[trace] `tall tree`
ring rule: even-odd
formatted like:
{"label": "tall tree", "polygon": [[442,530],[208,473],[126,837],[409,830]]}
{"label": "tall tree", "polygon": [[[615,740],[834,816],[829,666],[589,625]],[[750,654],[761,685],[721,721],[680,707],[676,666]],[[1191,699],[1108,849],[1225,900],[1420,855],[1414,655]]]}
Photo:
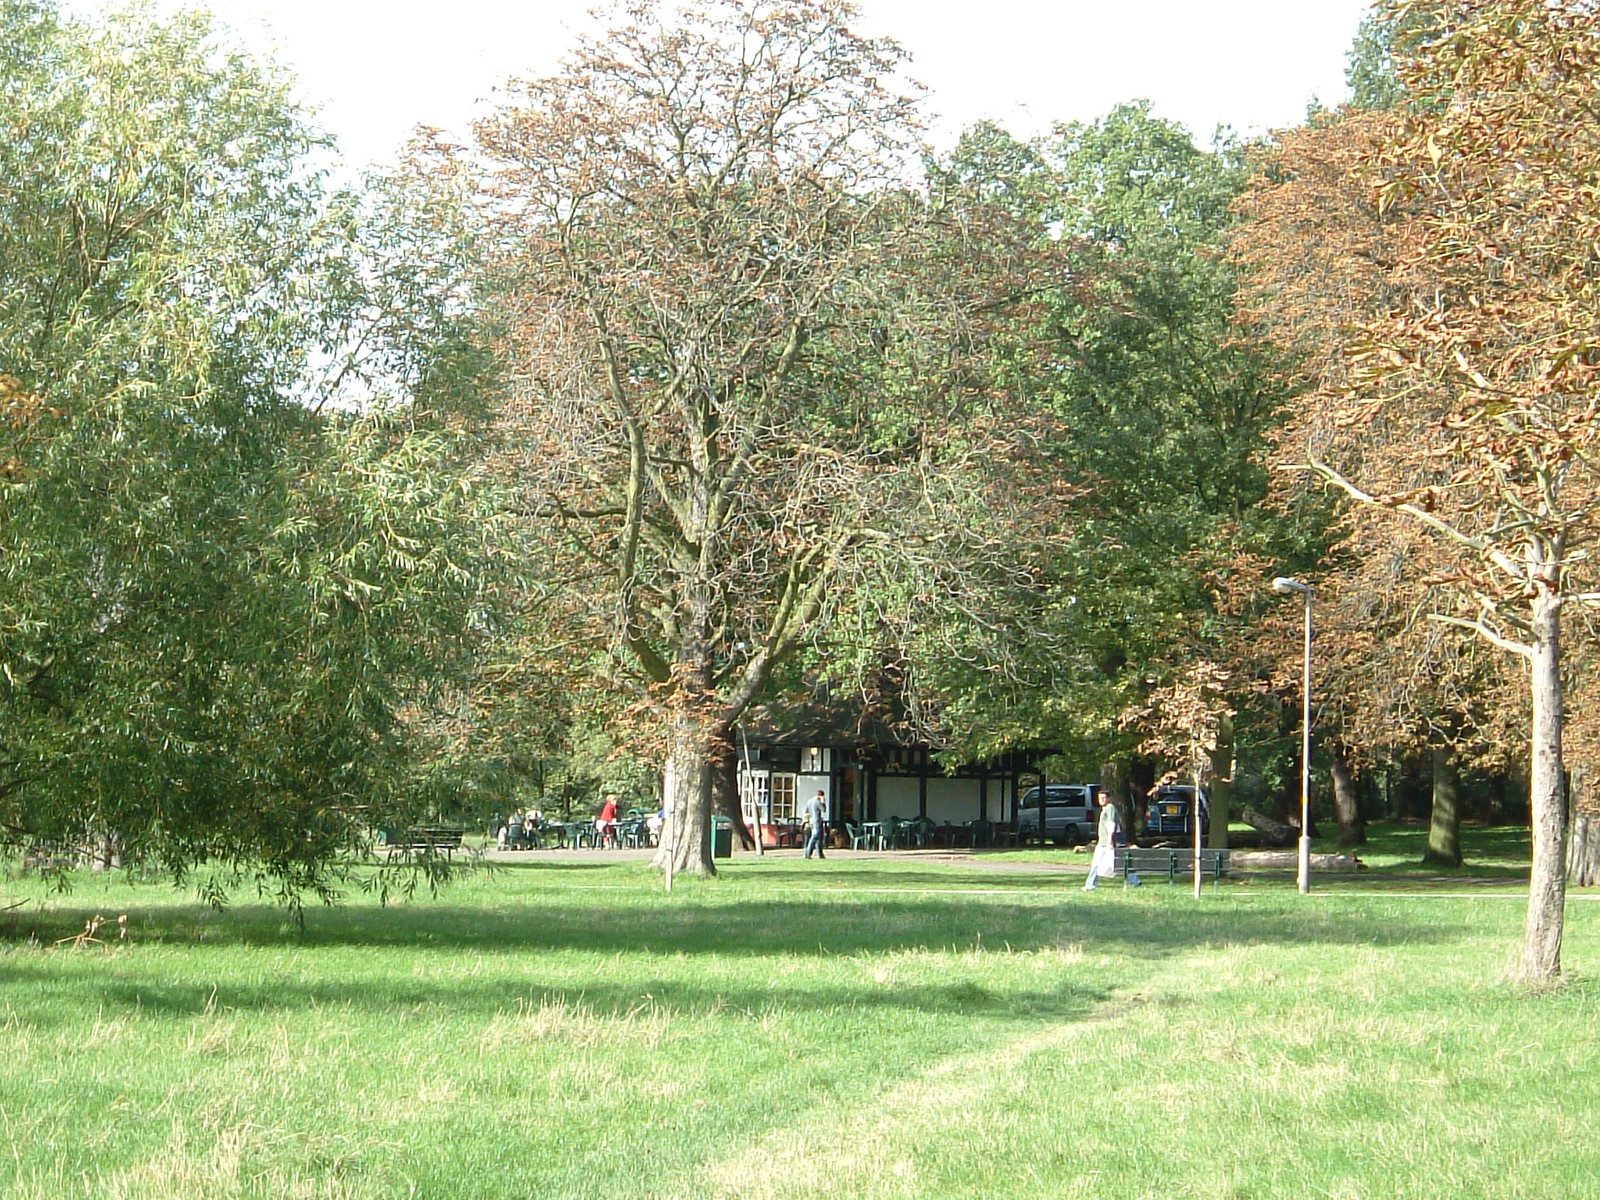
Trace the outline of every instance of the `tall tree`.
{"label": "tall tree", "polygon": [[619,27],[580,43],[558,76],[516,83],[478,136],[494,167],[490,209],[497,225],[505,352],[516,387],[504,419],[510,447],[502,462],[526,491],[525,510],[548,539],[549,552],[589,600],[588,633],[621,654],[617,668],[642,680],[664,761],[669,819],[661,862],[673,869],[711,872],[708,765],[730,727],[785,658],[824,627],[869,577],[902,581],[887,591],[927,606],[948,601],[968,555],[998,561],[1003,546],[980,510],[993,499],[976,480],[996,460],[1027,446],[1022,426],[999,421],[985,364],[1029,246],[973,207],[938,209],[908,186],[902,161],[916,130],[913,100],[888,87],[903,62],[898,46],[853,33],[850,5],[832,0],[722,0],[693,10],[637,1],[613,11]]}
{"label": "tall tree", "polygon": [[376,294],[356,295],[357,226],[332,215],[307,155],[319,144],[280,73],[230,49],[197,14],[162,22],[141,11],[95,23],[62,18],[50,4],[20,3],[0,9],[7,135],[0,153],[0,368],[11,377],[8,465],[0,485],[0,824],[8,841],[80,844],[92,834],[180,871],[209,860],[270,876],[288,890],[325,887],[338,853],[360,843],[368,818],[400,797],[410,742],[436,677],[452,654],[466,648],[476,585],[449,533],[476,521],[474,493],[451,463],[451,436],[413,405],[401,413],[316,415],[314,352],[326,361],[358,340],[352,320]]}
{"label": "tall tree", "polygon": [[[1294,570],[1315,580],[1317,588],[1317,727],[1340,738],[1353,766],[1369,766],[1385,755],[1412,756],[1443,745],[1468,758],[1499,761],[1527,736],[1515,702],[1508,702],[1506,670],[1491,649],[1462,643],[1425,618],[1436,598],[1426,581],[1449,568],[1429,531],[1398,525],[1361,509],[1338,509],[1315,479],[1281,471],[1269,501],[1288,527],[1303,530]],[[1396,234],[1402,205],[1381,209],[1363,164],[1398,131],[1401,116],[1390,111],[1321,113],[1307,126],[1284,132],[1257,154],[1257,173],[1239,208],[1245,219],[1233,246],[1247,281],[1240,295],[1242,318],[1255,333],[1280,347],[1288,387],[1312,394],[1346,387],[1352,362],[1344,347],[1348,332],[1369,315],[1436,286],[1430,262],[1402,255]],[[1436,447],[1418,447],[1416,427],[1387,423],[1365,427],[1346,441],[1345,451],[1362,456],[1368,479],[1381,470],[1391,492],[1427,485]],[[1249,640],[1257,671],[1288,682],[1299,674],[1298,638],[1269,612],[1261,615]],[[1292,407],[1294,438],[1332,436],[1326,412],[1306,398]],[[1259,591],[1254,579],[1240,579],[1243,590]],[[1446,825],[1453,819],[1443,807],[1436,817]]]}
{"label": "tall tree", "polygon": [[[1229,207],[1246,180],[1243,154],[1232,144],[1202,150],[1183,126],[1154,117],[1146,103],[1130,103],[1093,122],[1064,125],[1033,143],[1021,143],[990,125],[966,134],[941,174],[1073,244],[1073,283],[1054,292],[1039,329],[1055,360],[1033,383],[1057,419],[1047,446],[1059,485],[1054,553],[1044,565],[1052,605],[1042,624],[1056,635],[1038,647],[1036,677],[996,698],[978,680],[950,685],[972,725],[1067,747],[1080,770],[1091,770],[1110,756],[1131,754],[1135,740],[1116,726],[1122,709],[1141,706],[1147,678],[1173,684],[1186,663],[1224,654],[1233,629],[1212,596],[1241,550],[1260,538],[1257,507],[1268,476],[1258,459],[1263,433],[1275,424],[1285,392],[1266,346],[1241,337],[1232,317],[1236,270],[1223,251],[1237,219]],[[1226,737],[1216,756],[1232,765]]]}
{"label": "tall tree", "polygon": [[1592,456],[1597,426],[1592,337],[1600,302],[1590,263],[1599,219],[1589,198],[1600,145],[1600,38],[1590,0],[1456,0],[1392,6],[1396,18],[1420,14],[1427,31],[1397,62],[1399,77],[1415,101],[1361,152],[1352,179],[1373,190],[1395,257],[1374,263],[1392,299],[1383,310],[1365,312],[1344,349],[1345,378],[1323,394],[1302,432],[1303,464],[1352,501],[1415,523],[1435,537],[1446,566],[1427,578],[1454,601],[1434,618],[1469,630],[1527,664],[1534,851],[1520,977],[1536,983],[1559,975],[1564,903],[1563,613],[1568,604],[1589,602],[1586,546],[1595,539],[1598,493]]}

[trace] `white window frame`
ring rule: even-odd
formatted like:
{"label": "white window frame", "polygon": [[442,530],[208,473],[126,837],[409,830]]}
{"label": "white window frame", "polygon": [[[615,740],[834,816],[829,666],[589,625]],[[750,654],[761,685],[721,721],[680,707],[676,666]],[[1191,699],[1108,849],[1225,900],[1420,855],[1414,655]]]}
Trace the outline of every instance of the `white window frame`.
{"label": "white window frame", "polygon": [[751,770],[741,773],[740,787],[741,809],[747,824],[768,824],[792,822],[795,818],[799,775],[791,772],[772,772]]}

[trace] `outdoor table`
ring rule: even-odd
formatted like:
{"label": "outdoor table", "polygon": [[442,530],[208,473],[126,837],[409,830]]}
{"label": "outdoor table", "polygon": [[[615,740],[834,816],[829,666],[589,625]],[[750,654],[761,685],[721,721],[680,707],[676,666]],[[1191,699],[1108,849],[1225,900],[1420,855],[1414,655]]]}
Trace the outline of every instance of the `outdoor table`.
{"label": "outdoor table", "polygon": [[886,826],[887,822],[875,821],[873,822],[863,822],[860,827],[869,839],[869,844],[880,850],[887,849]]}

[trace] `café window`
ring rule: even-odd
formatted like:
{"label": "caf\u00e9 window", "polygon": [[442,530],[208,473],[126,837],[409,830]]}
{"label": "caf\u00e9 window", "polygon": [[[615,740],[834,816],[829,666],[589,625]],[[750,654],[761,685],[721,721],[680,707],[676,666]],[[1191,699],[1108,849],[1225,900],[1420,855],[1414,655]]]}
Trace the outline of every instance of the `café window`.
{"label": "caf\u00e9 window", "polygon": [[792,821],[796,814],[796,803],[797,777],[791,774],[774,774],[770,780],[771,785],[769,799],[770,820],[775,823]]}
{"label": "caf\u00e9 window", "polygon": [[747,772],[741,782],[742,811],[747,823],[780,823],[792,821],[796,813],[797,777],[793,774],[783,773]]}
{"label": "caf\u00e9 window", "polygon": [[821,774],[827,772],[825,749],[818,747],[809,747],[803,750],[801,760],[801,774]]}

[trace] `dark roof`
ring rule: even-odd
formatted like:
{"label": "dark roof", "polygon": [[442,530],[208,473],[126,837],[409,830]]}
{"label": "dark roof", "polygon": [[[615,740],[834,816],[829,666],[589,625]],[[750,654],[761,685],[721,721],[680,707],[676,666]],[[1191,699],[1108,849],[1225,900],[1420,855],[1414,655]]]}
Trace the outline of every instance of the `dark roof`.
{"label": "dark roof", "polygon": [[[847,698],[836,696],[824,684],[816,683],[808,695],[751,707],[739,727],[746,743],[797,748],[821,747],[852,749],[868,747],[919,748],[937,754],[949,746],[920,735],[903,713],[903,707],[892,699],[856,694]],[[1029,763],[1060,752],[1057,747],[1029,746],[994,756],[989,763]]]}
{"label": "dark roof", "polygon": [[809,695],[751,707],[740,724],[744,735],[750,741],[773,745],[794,746],[853,747],[867,745],[904,747],[931,746],[929,742],[917,736],[903,718],[886,710],[898,707],[857,695],[847,699],[835,696],[824,684],[816,684]]}

